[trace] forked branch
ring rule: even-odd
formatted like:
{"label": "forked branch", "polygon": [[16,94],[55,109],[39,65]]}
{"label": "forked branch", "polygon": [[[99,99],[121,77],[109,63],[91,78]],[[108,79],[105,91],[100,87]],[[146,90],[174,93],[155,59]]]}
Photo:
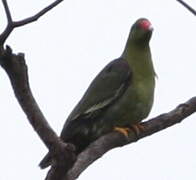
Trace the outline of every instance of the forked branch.
{"label": "forked branch", "polygon": [[7,0],[2,0],[3,6],[4,7],[7,19],[7,25],[5,29],[1,35],[0,36],[0,46],[2,46],[5,42],[7,38],[8,38],[10,34],[14,29],[15,28],[26,25],[27,24],[31,23],[37,20],[42,16],[48,12],[50,10],[56,6],[61,2],[64,0],[57,0],[52,3],[40,11],[36,14],[32,16],[19,21],[13,21],[12,18],[10,10],[8,5]]}
{"label": "forked branch", "polygon": [[7,25],[4,31],[0,36],[0,64],[7,74],[10,80],[16,97],[25,114],[26,114],[29,121],[32,126],[44,143],[52,155],[55,164],[61,165],[62,159],[65,160],[62,162],[67,162],[65,166],[63,163],[63,167],[70,167],[75,160],[74,145],[64,143],[57,135],[49,125],[46,119],[40,109],[34,98],[29,85],[27,68],[24,57],[24,54],[13,54],[11,48],[7,46],[4,50],[4,44],[6,40],[12,32],[14,28],[22,26],[30,23],[38,19],[47,12],[54,7],[59,4],[63,0],[57,0],[33,16],[20,21],[13,21],[9,7],[6,0],[2,0],[3,6],[4,7],[7,19]]}

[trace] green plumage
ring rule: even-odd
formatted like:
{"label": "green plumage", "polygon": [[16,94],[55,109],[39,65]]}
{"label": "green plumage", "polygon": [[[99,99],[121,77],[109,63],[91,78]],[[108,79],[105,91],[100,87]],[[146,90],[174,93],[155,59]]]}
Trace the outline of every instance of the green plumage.
{"label": "green plumage", "polygon": [[[150,111],[153,103],[155,80],[155,73],[152,62],[149,42],[152,32],[151,24],[147,19],[141,18],[132,26],[125,49],[121,57],[109,63],[97,76],[93,81],[80,101],[69,116],[62,130],[61,137],[65,142],[73,143],[76,147],[76,152],[79,153],[85,149],[89,144],[101,136],[112,131],[116,127],[128,127],[141,121],[146,118]],[[40,166],[43,168],[51,164],[51,158],[49,154],[41,161]]]}

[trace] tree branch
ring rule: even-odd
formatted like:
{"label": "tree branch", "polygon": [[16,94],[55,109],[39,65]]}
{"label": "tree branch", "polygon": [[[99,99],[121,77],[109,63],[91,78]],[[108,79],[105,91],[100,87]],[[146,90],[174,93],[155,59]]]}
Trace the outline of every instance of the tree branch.
{"label": "tree branch", "polygon": [[196,10],[194,9],[189,5],[182,0],[177,0],[177,1],[190,11],[192,13],[195,15],[196,15]]}
{"label": "tree branch", "polygon": [[13,21],[11,15],[8,4],[7,5],[7,0],[2,0],[6,15],[8,23],[5,29],[1,35],[0,36],[0,46],[2,46],[5,42],[6,40],[14,29],[15,28],[26,25],[27,24],[31,23],[37,20],[42,16],[48,12],[50,10],[56,6],[61,2],[64,0],[57,0],[46,7],[36,14],[28,18],[18,21]]}
{"label": "tree branch", "polygon": [[54,164],[62,165],[61,164],[62,159],[67,162],[65,166],[64,163],[62,167],[70,168],[75,160],[75,155],[74,151],[75,147],[73,145],[64,143],[60,139],[49,125],[34,98],[31,91],[29,84],[27,71],[27,67],[25,63],[24,55],[20,54],[16,55],[12,53],[12,49],[7,46],[5,50],[3,46],[5,41],[13,30],[14,28],[22,26],[32,22],[36,20],[57,5],[64,0],[57,0],[33,16],[20,21],[14,22],[12,19],[10,10],[6,0],[2,0],[6,15],[8,23],[4,31],[0,36],[0,64],[7,74],[10,80],[16,97],[21,107],[27,116],[30,123],[39,136],[45,144],[49,150],[54,160]]}
{"label": "tree branch", "polygon": [[8,25],[10,23],[12,23],[12,19],[9,7],[7,3],[7,0],[2,0],[3,6],[5,10],[6,16],[8,21]]}
{"label": "tree branch", "polygon": [[28,78],[27,67],[25,63],[24,54],[13,54],[11,48],[7,46],[4,50],[4,44],[6,40],[14,29],[14,28],[22,26],[28,24],[37,20],[46,13],[61,2],[64,0],[57,0],[33,16],[22,20],[14,22],[12,19],[10,10],[6,0],[2,0],[3,6],[4,7],[7,19],[7,25],[5,29],[1,35],[0,33],[0,64],[7,74],[10,80],[16,97],[20,105],[34,129],[47,147],[52,157],[53,161],[53,167],[57,167],[61,169],[68,169],[72,166],[75,161],[76,157],[74,152],[75,148],[72,144],[68,144],[63,142],[56,134],[50,126],[45,118],[32,94],[29,84]]}
{"label": "tree branch", "polygon": [[137,137],[134,132],[130,131],[128,138],[117,132],[112,132],[103,136],[96,141],[91,144],[87,149],[80,154],[78,155],[77,160],[74,165],[69,171],[65,179],[68,180],[73,180],[77,178],[85,169],[104,154],[110,150],[114,148],[123,146],[137,141],[143,138],[153,134],[171,126],[181,122],[181,121],[195,112],[196,112],[196,97],[193,97],[188,101],[180,105],[173,110],[167,113],[160,115],[145,122],[141,123],[144,127],[144,131],[140,131],[140,132]]}
{"label": "tree branch", "polygon": [[32,94],[29,84],[27,71],[27,67],[25,63],[24,54],[19,54],[17,55],[13,54],[11,49],[7,46],[4,50],[1,46],[0,53],[0,64],[7,74],[10,80],[16,97],[20,105],[27,116],[29,121],[32,126],[49,150],[54,160],[54,164],[62,164],[62,158],[66,165],[63,164],[63,167],[70,168],[75,160],[75,155],[74,151],[75,147],[73,145],[62,142],[60,138],[56,134],[50,126],[45,118]]}
{"label": "tree branch", "polygon": [[15,27],[19,27],[33,22],[39,19],[39,18],[45,14],[50,10],[56,6],[61,2],[64,0],[57,0],[45,8],[43,9],[39,12],[33,16],[30,17],[23,20],[13,22],[14,26]]}

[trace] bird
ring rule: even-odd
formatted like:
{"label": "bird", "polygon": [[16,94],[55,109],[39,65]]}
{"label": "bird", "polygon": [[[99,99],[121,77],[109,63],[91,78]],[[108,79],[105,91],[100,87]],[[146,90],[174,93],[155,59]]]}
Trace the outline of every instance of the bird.
{"label": "bird", "polygon": [[[100,137],[112,131],[117,131],[126,136],[128,135],[128,130],[131,127],[137,131],[141,129],[139,123],[148,116],[152,107],[154,99],[155,79],[156,75],[153,64],[151,54],[149,43],[152,35],[153,29],[151,22],[145,18],[139,18],[132,26],[122,55],[105,66],[95,78],[90,85],[79,102],[68,117],[62,130],[60,137],[64,142],[73,144],[76,148],[76,154],[78,154],[87,148],[89,144],[93,142]],[[52,164],[52,158],[49,152],[38,165],[43,169]]]}

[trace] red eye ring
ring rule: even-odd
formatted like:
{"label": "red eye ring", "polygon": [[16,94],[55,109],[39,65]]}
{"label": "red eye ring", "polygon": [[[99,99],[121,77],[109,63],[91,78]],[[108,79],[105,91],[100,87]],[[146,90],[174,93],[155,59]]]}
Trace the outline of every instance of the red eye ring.
{"label": "red eye ring", "polygon": [[143,20],[139,22],[139,27],[140,27],[145,30],[152,30],[153,28],[152,29],[152,24],[147,20]]}

